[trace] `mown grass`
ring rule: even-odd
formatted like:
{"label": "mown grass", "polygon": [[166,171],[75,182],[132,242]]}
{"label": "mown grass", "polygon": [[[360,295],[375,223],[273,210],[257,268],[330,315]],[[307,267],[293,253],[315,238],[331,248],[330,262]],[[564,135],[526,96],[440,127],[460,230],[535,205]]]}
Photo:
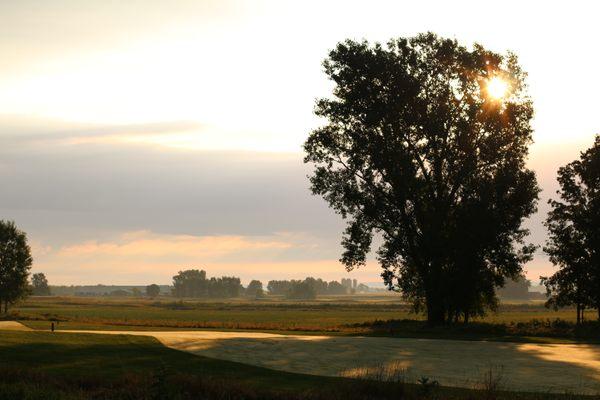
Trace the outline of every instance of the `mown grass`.
{"label": "mown grass", "polygon": [[[600,337],[600,327],[592,322],[577,329],[574,324],[574,310],[568,309],[556,311],[547,309],[540,302],[523,304],[511,303],[501,305],[499,312],[474,321],[467,326],[459,325],[448,327],[430,328],[423,321],[421,316],[412,314],[409,306],[400,302],[398,297],[385,295],[357,297],[341,296],[307,302],[286,301],[280,298],[268,298],[260,300],[236,299],[226,300],[175,300],[167,297],[158,300],[125,298],[119,299],[105,298],[49,297],[31,298],[13,309],[13,313],[5,318],[19,320],[31,328],[46,330],[50,329],[50,321],[59,321],[57,329],[122,330],[168,330],[189,329],[254,330],[286,333],[342,335],[365,335],[480,340],[500,340],[546,342],[598,341]],[[589,318],[596,317],[592,311]]]}
{"label": "mown grass", "polygon": [[520,399],[527,400],[550,399],[589,399],[585,396],[502,392],[492,388],[477,390],[439,387],[430,383],[409,384],[399,379],[389,382],[376,382],[371,380],[313,376],[276,371],[242,364],[197,356],[167,348],[151,337],[38,332],[0,332],[0,399],[74,399],[162,399],[270,399],[274,400],[291,399],[303,400],[338,399],[350,400],[359,399],[490,399]]}

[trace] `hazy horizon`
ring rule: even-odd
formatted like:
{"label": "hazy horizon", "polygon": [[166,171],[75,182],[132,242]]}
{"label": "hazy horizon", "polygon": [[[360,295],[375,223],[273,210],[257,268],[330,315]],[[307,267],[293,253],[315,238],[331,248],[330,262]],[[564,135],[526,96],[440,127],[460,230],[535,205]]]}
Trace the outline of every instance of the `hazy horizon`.
{"label": "hazy horizon", "polygon": [[[165,1],[113,2],[0,2],[0,52],[11,55],[0,61],[0,180],[5,194],[0,198],[0,219],[12,219],[28,234],[34,257],[32,272],[45,272],[51,285],[112,284],[169,284],[176,271],[189,268],[205,269],[210,276],[236,275],[244,281],[317,277],[329,280],[351,277],[363,282],[378,282],[380,270],[375,261],[349,275],[338,261],[343,222],[320,198],[311,196],[301,146],[311,129],[320,123],[312,113],[315,98],[328,95],[331,87],[320,65],[330,49],[346,38],[380,41],[431,31],[469,45],[476,41],[495,51],[514,50],[528,76],[536,114],[529,164],[536,172],[542,191],[538,212],[529,222],[532,243],[542,244],[547,235],[541,223],[547,210],[546,201],[556,191],[555,171],[591,145],[600,125],[595,119],[600,89],[600,74],[575,70],[575,66],[599,66],[600,54],[593,51],[600,33],[593,6],[582,1],[567,9],[559,1],[540,5],[511,1],[500,4],[469,2],[369,3],[349,2],[307,3],[215,1],[169,3]],[[524,269],[535,284],[539,276],[552,273],[553,268],[540,251]]]}

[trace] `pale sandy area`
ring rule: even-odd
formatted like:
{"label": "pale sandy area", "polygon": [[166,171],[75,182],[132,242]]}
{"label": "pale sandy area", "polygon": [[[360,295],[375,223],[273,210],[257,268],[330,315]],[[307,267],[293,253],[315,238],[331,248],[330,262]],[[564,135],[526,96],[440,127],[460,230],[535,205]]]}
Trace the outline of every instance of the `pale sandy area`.
{"label": "pale sandy area", "polygon": [[15,331],[13,330],[20,331],[30,331],[31,329],[20,323],[15,321],[0,321],[0,330],[8,330]]}
{"label": "pale sandy area", "polygon": [[424,376],[449,386],[476,387],[481,385],[484,375],[492,369],[494,376],[502,375],[501,385],[504,389],[549,392],[569,392],[593,394],[600,393],[600,346],[579,344],[541,344],[394,338],[310,336],[244,332],[190,331],[168,332],[116,331],[94,331],[99,334],[127,334],[153,336],[167,346],[199,355],[233,361],[286,371],[329,376],[351,376],[367,369],[390,365],[403,370],[408,381],[414,381]]}

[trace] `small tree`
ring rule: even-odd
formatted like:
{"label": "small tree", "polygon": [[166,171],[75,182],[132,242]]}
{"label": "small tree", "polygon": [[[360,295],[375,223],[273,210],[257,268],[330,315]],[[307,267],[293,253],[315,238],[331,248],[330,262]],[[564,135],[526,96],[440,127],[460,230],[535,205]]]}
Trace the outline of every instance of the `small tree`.
{"label": "small tree", "polygon": [[252,280],[248,285],[246,289],[246,296],[248,297],[259,298],[264,296],[264,294],[263,285],[261,281],[257,280]]}
{"label": "small tree", "polygon": [[151,298],[156,298],[160,293],[160,287],[156,284],[153,284],[146,286],[146,295]]}
{"label": "small tree", "polygon": [[29,293],[28,282],[29,271],[33,261],[27,241],[26,234],[17,228],[14,222],[8,221],[0,220],[0,310],[4,304],[4,312],[7,313],[9,304],[13,304],[20,299],[24,297]]}
{"label": "small tree", "polygon": [[51,295],[51,291],[44,273],[34,273],[31,278],[32,290],[32,294],[38,296],[47,296]]}
{"label": "small tree", "polygon": [[577,309],[577,323],[582,322],[583,310],[587,307],[597,307],[600,320],[600,136],[596,136],[594,146],[582,153],[580,158],[558,169],[558,180],[560,188],[557,192],[561,200],[548,200],[551,208],[545,223],[550,235],[544,250],[549,256],[552,263],[560,269],[550,277],[541,277],[549,295],[548,306],[559,307],[575,304]]}

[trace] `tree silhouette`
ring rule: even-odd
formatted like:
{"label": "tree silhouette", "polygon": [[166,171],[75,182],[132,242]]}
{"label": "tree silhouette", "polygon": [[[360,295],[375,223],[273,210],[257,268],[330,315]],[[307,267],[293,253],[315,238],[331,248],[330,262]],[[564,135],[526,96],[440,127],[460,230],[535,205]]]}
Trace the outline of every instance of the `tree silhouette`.
{"label": "tree silhouette", "polygon": [[[524,167],[532,132],[530,122],[534,110],[526,92],[525,75],[513,54],[499,55],[476,45],[470,50],[452,41],[429,33],[390,41],[386,46],[348,40],[336,46],[324,63],[325,72],[335,84],[332,97],[318,100],[315,113],[328,123],[311,132],[304,146],[306,153],[305,162],[314,164],[314,172],[310,179],[312,192],[322,196],[348,223],[342,242],[345,249],[340,261],[350,270],[365,264],[375,234],[381,235],[382,243],[376,253],[383,271],[382,276],[389,289],[400,291],[419,310],[425,309],[430,323],[436,324],[482,313],[485,308],[495,304],[495,287],[503,285],[506,277],[516,278],[522,272],[522,264],[531,258],[534,247],[523,242],[528,232],[521,226],[524,218],[535,212],[539,189],[533,172]],[[507,83],[508,93],[500,99],[488,91],[488,82],[499,79]]]}
{"label": "tree silhouette", "polygon": [[146,295],[149,297],[153,298],[157,297],[160,293],[160,287],[156,284],[152,284],[147,286],[146,287]]}
{"label": "tree silhouette", "polygon": [[553,264],[559,266],[559,270],[550,277],[541,277],[549,295],[548,306],[560,307],[575,304],[577,309],[577,323],[582,321],[583,312],[586,307],[594,307],[598,309],[598,316],[600,320],[600,136],[596,136],[594,145],[589,149],[581,153],[581,157],[558,170],[558,181],[561,187],[557,192],[561,200],[548,200],[551,208],[545,223],[550,235],[544,249]]}
{"label": "tree silhouette", "polygon": [[261,281],[257,280],[252,280],[248,285],[246,289],[246,296],[255,298],[259,298],[264,296],[264,294],[263,285]]}
{"label": "tree silhouette", "polygon": [[47,278],[44,273],[34,273],[31,278],[32,290],[32,294],[39,296],[47,296],[51,295],[50,287],[49,287]]}
{"label": "tree silhouette", "polygon": [[0,310],[4,304],[4,312],[6,313],[9,305],[24,297],[29,293],[28,282],[29,271],[33,261],[27,241],[26,234],[17,228],[14,222],[8,221],[0,220]]}

